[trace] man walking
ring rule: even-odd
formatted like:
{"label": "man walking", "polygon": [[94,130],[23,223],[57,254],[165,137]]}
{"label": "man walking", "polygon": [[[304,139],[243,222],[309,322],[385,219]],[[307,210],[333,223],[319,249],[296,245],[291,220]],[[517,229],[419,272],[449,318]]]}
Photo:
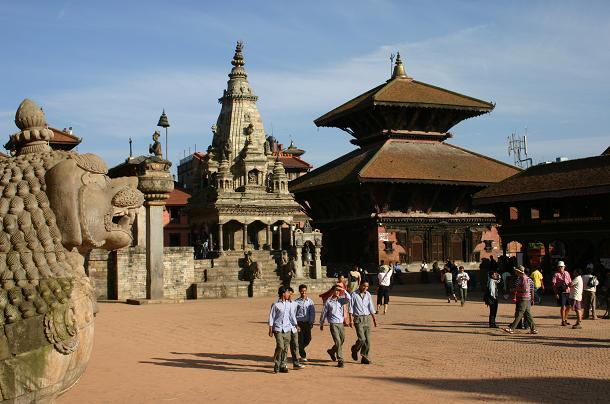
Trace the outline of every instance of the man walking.
{"label": "man walking", "polygon": [[457,298],[454,292],[453,283],[453,279],[452,274],[449,268],[446,265],[441,272],[441,282],[444,283],[447,300],[449,304],[452,297],[457,303]]}
{"label": "man walking", "polygon": [[383,314],[387,314],[387,309],[389,302],[389,296],[392,273],[391,266],[384,265],[384,261],[381,261],[381,265],[379,269],[378,278],[377,306],[377,311],[378,313],[383,303]]}
{"label": "man walking", "polygon": [[351,303],[349,308],[350,318],[350,322],[355,327],[357,339],[355,344],[351,347],[352,360],[358,361],[358,352],[360,351],[362,364],[370,364],[369,353],[371,341],[370,335],[371,331],[371,318],[375,328],[377,325],[375,314],[375,310],[370,293],[368,291],[369,285],[368,281],[364,281],[359,285],[359,289],[351,295]]}
{"label": "man walking", "polygon": [[461,306],[463,307],[467,298],[468,283],[470,279],[469,275],[465,271],[463,266],[460,266],[458,270],[459,271],[456,279],[460,292]]}
{"label": "man walking", "polygon": [[570,274],[565,269],[565,265],[563,261],[559,261],[557,264],[557,272],[553,275],[552,284],[558,304],[560,307],[560,313],[562,321],[561,325],[566,326],[570,324],[568,321],[568,315],[570,307],[569,299],[570,289],[570,285],[572,281]]}
{"label": "man walking", "polygon": [[290,343],[292,330],[296,328],[297,323],[290,299],[290,292],[282,286],[278,290],[278,300],[272,304],[268,320],[269,330],[268,332],[270,337],[275,337],[276,345],[274,356],[274,373],[288,373],[288,369],[286,363],[287,353]]}
{"label": "man walking", "polygon": [[582,310],[583,283],[581,275],[581,270],[578,268],[574,270],[574,277],[570,285],[570,307],[573,309],[577,316],[577,320],[576,324],[571,328],[578,329],[582,328],[581,324],[583,315]]}
{"label": "man walking", "polygon": [[489,308],[489,328],[499,328],[496,323],[496,318],[498,307],[499,286],[500,281],[500,277],[497,270],[491,270],[490,277],[488,282],[486,296],[485,301]]}
{"label": "man walking", "polygon": [[591,312],[592,316],[590,317],[593,321],[597,319],[596,312],[596,287],[600,284],[596,276],[592,274],[593,270],[593,264],[588,264],[585,271],[585,275],[582,276],[584,290],[583,295],[583,319],[589,319],[589,315]]}
{"label": "man walking", "polygon": [[[342,287],[338,285],[334,285],[332,289],[333,291],[333,296],[326,300],[322,312],[320,319],[320,330],[323,331],[324,324],[325,320],[328,320],[331,334],[335,345],[326,351],[332,360],[338,362],[337,366],[340,368],[344,368],[344,361],[342,347],[345,337],[344,326],[343,324],[345,316],[345,305],[349,304],[349,296]],[[338,297],[345,292],[346,297],[342,298]],[[349,325],[351,328],[352,324],[350,321]]]}
{"label": "man walking", "polygon": [[296,306],[296,318],[298,326],[298,343],[300,359],[300,363],[307,363],[307,357],[305,349],[309,344],[311,340],[311,330],[313,327],[315,320],[315,304],[307,295],[308,289],[306,285],[302,284],[299,288],[300,297],[296,299],[294,303]]}
{"label": "man walking", "polygon": [[[297,326],[293,327],[291,331],[290,346],[290,350],[294,369],[301,369],[305,367],[299,362],[298,355],[300,348],[298,336],[298,319],[297,321]],[[292,300],[293,294],[294,296],[294,291],[292,287],[287,287],[287,289],[290,293],[290,297],[291,309],[296,318],[297,307],[296,303]]]}
{"label": "man walking", "polygon": [[514,320],[504,331],[512,335],[516,326],[520,321],[523,316],[525,319],[530,326],[530,333],[534,335],[538,333],[530,311],[534,289],[534,283],[525,273],[524,266],[519,266],[514,269],[517,276],[513,284],[515,291],[516,311]]}

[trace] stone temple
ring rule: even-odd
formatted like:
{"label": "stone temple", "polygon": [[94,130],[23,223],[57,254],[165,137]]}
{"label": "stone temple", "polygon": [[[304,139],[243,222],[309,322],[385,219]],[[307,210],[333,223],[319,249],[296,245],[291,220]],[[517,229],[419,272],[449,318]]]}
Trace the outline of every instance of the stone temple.
{"label": "stone temple", "polygon": [[[213,139],[204,159],[204,181],[202,189],[190,199],[188,209],[191,226],[205,236],[214,255],[214,267],[206,268],[204,282],[198,284],[198,296],[206,289],[205,295],[214,295],[213,289],[223,290],[222,294],[240,295],[248,281],[257,278],[250,286],[250,294],[265,294],[267,286],[275,288],[284,271],[292,272],[296,278],[322,278],[321,255],[322,235],[295,219],[303,216],[301,208],[288,189],[288,178],[281,160],[274,155],[256,104],[258,98],[251,89],[244,66],[245,62],[242,52],[242,43],[238,41],[233,59],[227,87],[219,101],[222,106],[217,122],[213,127]],[[262,273],[257,276],[251,269],[258,265]],[[226,292],[228,287],[234,292]]]}

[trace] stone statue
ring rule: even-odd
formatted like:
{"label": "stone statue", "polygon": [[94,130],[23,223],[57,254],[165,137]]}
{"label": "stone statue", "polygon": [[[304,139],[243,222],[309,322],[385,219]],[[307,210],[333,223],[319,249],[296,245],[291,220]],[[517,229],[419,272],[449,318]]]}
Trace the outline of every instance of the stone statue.
{"label": "stone statue", "polygon": [[160,141],[159,143],[160,134],[156,129],[152,136],[154,142],[153,144],[149,146],[149,153],[154,155],[157,157],[162,158],[162,147]]}
{"label": "stone statue", "polygon": [[138,178],[108,179],[106,163],[95,155],[52,150],[48,144],[54,133],[48,129],[42,109],[26,98],[17,109],[15,122],[21,130],[10,137],[16,148],[15,157],[0,160],[0,273],[0,398],[12,402],[51,402],[61,392],[73,386],[84,372],[93,346],[93,319],[95,311],[95,295],[92,284],[85,272],[83,254],[95,247],[115,249],[131,245],[131,228],[136,210],[145,201],[142,193],[136,189]]}
{"label": "stone statue", "polygon": [[253,261],[252,257],[252,253],[253,252],[249,251],[245,253],[245,259],[246,265],[245,269],[246,275],[247,280],[251,282],[257,279],[262,279],[262,269],[261,265],[257,262]]}

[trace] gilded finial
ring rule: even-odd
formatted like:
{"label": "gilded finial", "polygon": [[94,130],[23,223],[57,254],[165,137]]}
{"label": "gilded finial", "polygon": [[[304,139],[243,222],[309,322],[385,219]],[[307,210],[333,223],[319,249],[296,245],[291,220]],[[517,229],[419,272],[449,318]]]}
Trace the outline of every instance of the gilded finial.
{"label": "gilded finial", "polygon": [[243,45],[243,41],[237,41],[235,52],[233,59],[231,62],[232,65],[236,67],[238,66],[242,66],[245,64],[244,59],[242,53]]}
{"label": "gilded finial", "polygon": [[395,64],[392,76],[392,78],[398,78],[396,77],[406,78],[408,77],[401,59],[400,54],[401,53],[397,52]]}

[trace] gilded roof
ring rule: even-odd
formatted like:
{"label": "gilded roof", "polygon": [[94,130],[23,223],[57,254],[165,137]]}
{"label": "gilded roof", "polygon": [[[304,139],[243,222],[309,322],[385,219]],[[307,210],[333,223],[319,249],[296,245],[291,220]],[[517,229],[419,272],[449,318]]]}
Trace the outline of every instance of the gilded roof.
{"label": "gilded roof", "polygon": [[291,192],[298,192],[308,189],[329,186],[343,182],[397,182],[482,185],[495,183],[517,173],[519,169],[510,165],[447,143],[399,139],[390,139],[365,148],[356,150],[291,182]]}
{"label": "gilded roof", "polygon": [[597,156],[554,163],[537,165],[475,194],[474,200],[481,204],[495,202],[507,202],[519,200],[524,200],[570,196],[585,195],[597,193],[610,193],[610,155]]}

